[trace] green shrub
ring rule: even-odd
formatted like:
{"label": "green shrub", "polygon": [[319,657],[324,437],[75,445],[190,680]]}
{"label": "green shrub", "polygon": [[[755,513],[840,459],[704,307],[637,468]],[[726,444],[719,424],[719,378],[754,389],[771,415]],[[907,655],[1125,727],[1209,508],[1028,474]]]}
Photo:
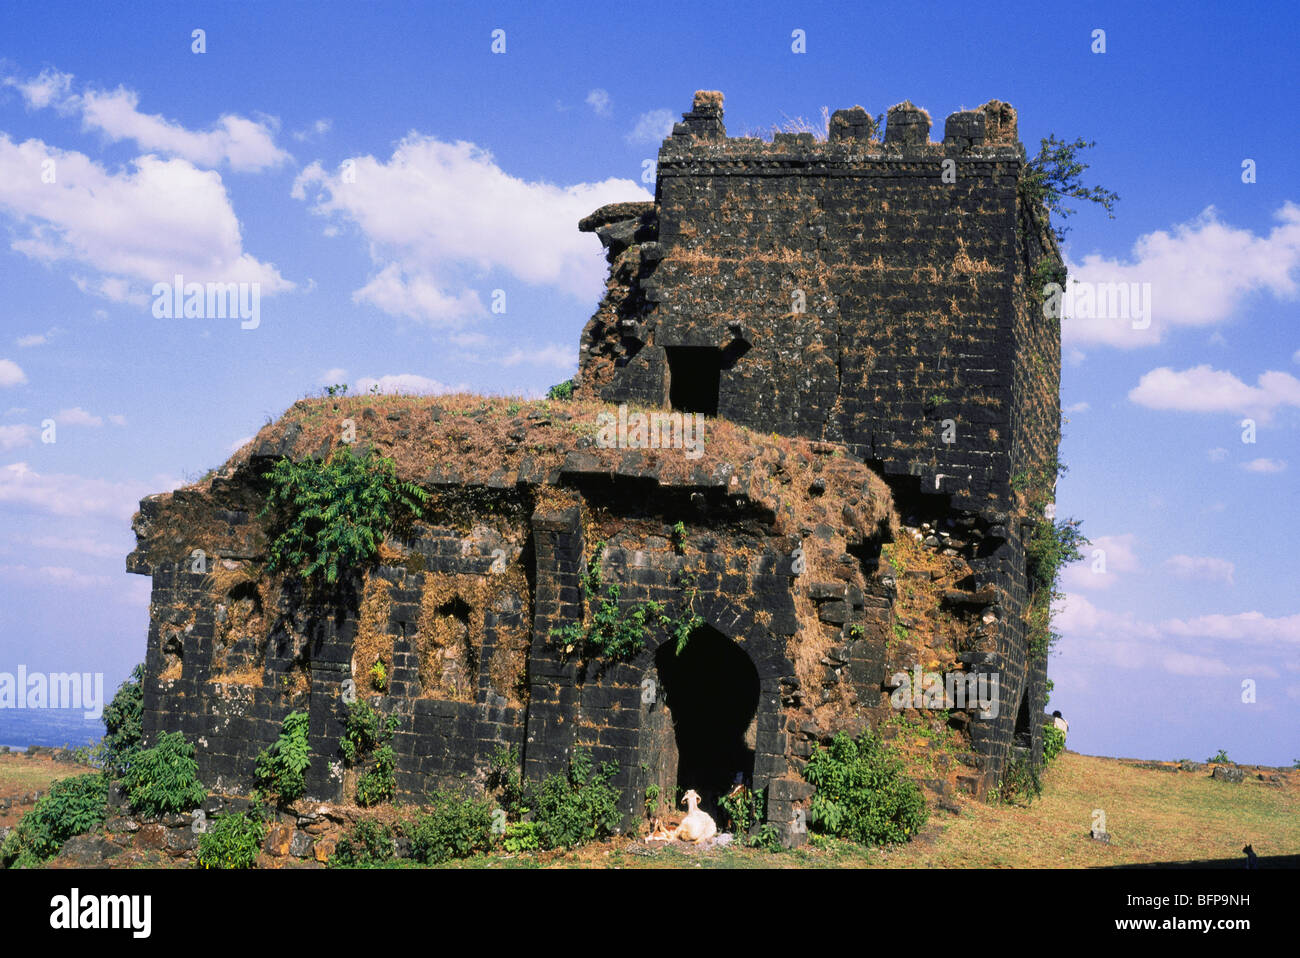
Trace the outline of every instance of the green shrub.
{"label": "green shrub", "polygon": [[128,679],[118,689],[112,700],[104,709],[102,718],[107,732],[101,741],[101,759],[103,767],[115,776],[121,776],[129,765],[133,755],[140,747],[142,736],[143,684],[145,668],[143,663],[136,666]]}
{"label": "green shrub", "polygon": [[356,801],[366,808],[392,799],[395,793],[395,756],[389,743],[400,719],[394,714],[385,720],[367,701],[359,699],[350,706],[345,725],[345,733],[340,742],[340,750],[349,766],[369,765],[357,780]]}
{"label": "green shrub", "polygon": [[1017,758],[1007,764],[1002,777],[992,797],[1005,804],[1016,804],[1022,801],[1027,804],[1042,793],[1041,780],[1037,769],[1032,762],[1025,758]]}
{"label": "green shrub", "polygon": [[1046,725],[1043,730],[1043,757],[1045,763],[1053,760],[1064,748],[1066,737],[1065,731],[1052,725]]}
{"label": "green shrub", "polygon": [[748,842],[750,829],[764,818],[765,797],[762,792],[755,792],[749,788],[741,786],[719,799],[719,805],[729,818],[729,826],[739,844],[743,845]]}
{"label": "green shrub", "polygon": [[818,789],[810,804],[809,824],[819,831],[865,844],[903,843],[910,840],[928,818],[928,812],[923,795],[914,782],[906,778],[902,762],[884,742],[867,730],[855,740],[841,732],[835,736],[829,747],[816,747],[804,771],[805,778]]}
{"label": "green shrub", "polygon": [[597,543],[582,582],[586,605],[590,611],[584,620],[570,622],[564,626],[552,628],[548,636],[566,658],[576,652],[586,661],[599,657],[612,661],[625,661],[634,657],[645,648],[650,629],[657,626],[666,629],[675,641],[678,655],[685,649],[692,631],[705,621],[686,606],[676,620],[667,614],[662,603],[650,600],[625,610],[620,607],[620,587],[615,582],[605,586],[599,567],[599,557],[604,543]]}
{"label": "green shrub", "polygon": [[137,751],[123,778],[131,806],[141,813],[154,816],[185,811],[198,805],[207,794],[198,779],[198,768],[194,758],[194,747],[185,741],[182,733],[161,733],[155,746]]}
{"label": "green shrub", "polygon": [[541,847],[538,826],[534,821],[508,822],[503,838],[502,846],[505,851],[512,854],[536,850]]}
{"label": "green shrub", "polygon": [[1225,750],[1219,749],[1216,753],[1205,761],[1210,764],[1231,764],[1232,760],[1228,756]]}
{"label": "green shrub", "polygon": [[[1079,159],[1080,151],[1095,146],[1095,142],[1079,138],[1072,142],[1062,140],[1052,134],[1040,140],[1040,152],[1023,165],[1019,187],[1021,197],[1028,203],[1040,205],[1062,221],[1075,211],[1063,203],[1067,199],[1080,199],[1100,205],[1113,220],[1113,205],[1120,199],[1116,193],[1099,186],[1083,186],[1080,175],[1089,167]],[[1062,242],[1067,228],[1059,227],[1054,232],[1058,242]]]}
{"label": "green shrub", "polygon": [[688,536],[688,531],[683,520],[679,520],[672,526],[672,538],[675,551],[683,555]]}
{"label": "green shrub", "polygon": [[501,745],[490,758],[486,784],[488,789],[495,792],[500,805],[512,821],[521,818],[528,810],[525,804],[526,788],[522,780],[519,755],[516,747]]}
{"label": "green shrub", "polygon": [[265,833],[264,824],[260,817],[248,812],[217,815],[199,840],[197,863],[204,869],[245,869],[254,867]]}
{"label": "green shrub", "polygon": [[466,798],[437,791],[430,796],[431,810],[416,820],[411,837],[411,856],[426,864],[437,864],[454,859],[465,858],[491,847],[492,806],[487,800]]}
{"label": "green shrub", "polygon": [[330,867],[366,867],[384,863],[394,858],[393,831],[389,826],[371,821],[362,821],[356,823],[344,838],[340,839],[328,863]]}
{"label": "green shrub", "polygon": [[105,817],[109,783],[105,773],[96,772],[58,780],[51,785],[49,790],[22,819],[0,847],[0,867],[35,867],[54,856],[68,838],[87,832],[104,821]]}
{"label": "green shrub", "polygon": [[370,807],[387,801],[391,801],[395,793],[395,757],[391,746],[384,745],[375,750],[373,758],[375,763],[358,778],[356,789],[356,802],[363,807]]}
{"label": "green shrub", "polygon": [[529,794],[529,804],[533,807],[538,841],[542,848],[573,848],[611,835],[622,819],[618,806],[619,793],[607,783],[617,773],[617,764],[609,762],[594,770],[588,751],[581,748],[574,748],[568,773],[548,776]]}
{"label": "green shrub", "polygon": [[650,623],[657,622],[666,625],[670,622],[660,603],[652,601],[641,603],[625,612],[619,605],[620,587],[615,583],[604,586],[597,561],[593,560],[582,580],[586,602],[591,612],[585,621],[575,621],[551,630],[550,635],[565,656],[577,652],[585,659],[601,657],[614,661],[630,659],[645,648]]}
{"label": "green shrub", "polygon": [[719,799],[719,804],[730,820],[729,824],[738,845],[776,851],[780,850],[779,831],[772,823],[759,824],[765,816],[765,793],[742,787]]}
{"label": "green shrub", "polygon": [[308,714],[304,712],[292,712],[284,719],[278,741],[258,755],[256,770],[256,782],[259,790],[276,798],[279,803],[290,803],[302,795],[305,785],[304,771],[310,766],[308,739]]}
{"label": "green shrub", "polygon": [[575,386],[575,382],[571,379],[552,386],[548,389],[547,398],[551,400],[566,401],[572,398]]}
{"label": "green shrub", "polygon": [[322,576],[326,584],[335,584],[343,572],[370,564],[386,534],[420,515],[428,494],[416,485],[398,480],[393,459],[376,456],[372,448],[364,459],[356,457],[348,445],[340,445],[325,464],[312,459],[296,462],[282,457],[264,476],[270,483],[266,504],[259,517],[272,516],[268,571],[295,569],[304,580],[315,581]]}
{"label": "green shrub", "polygon": [[391,716],[386,720],[365,699],[359,699],[350,706],[345,722],[344,735],[340,742],[340,750],[349,765],[356,764],[389,739],[398,726],[399,720],[397,716]]}
{"label": "green shrub", "polygon": [[1028,632],[1028,655],[1032,661],[1043,661],[1060,637],[1052,628],[1052,605],[1065,597],[1058,589],[1059,576],[1064,567],[1083,558],[1082,551],[1090,542],[1081,530],[1081,521],[1076,519],[1050,519],[1046,517],[1047,507],[1053,502],[1057,478],[1069,470],[1058,459],[1035,471],[1025,471],[1012,477],[1012,486],[1023,495],[1025,508],[1034,521],[1029,537],[1025,540],[1026,566],[1030,590],[1030,601],[1025,616]]}

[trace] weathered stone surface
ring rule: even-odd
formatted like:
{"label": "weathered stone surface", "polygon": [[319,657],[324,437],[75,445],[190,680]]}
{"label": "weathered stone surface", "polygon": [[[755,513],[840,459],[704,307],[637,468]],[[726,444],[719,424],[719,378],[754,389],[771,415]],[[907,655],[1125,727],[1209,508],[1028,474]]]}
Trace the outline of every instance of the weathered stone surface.
{"label": "weathered stone surface", "polygon": [[[629,826],[641,814],[646,788],[698,787],[710,802],[740,780],[769,791],[769,817],[788,844],[802,841],[798,816],[812,791],[797,774],[817,742],[892,714],[890,676],[938,658],[942,671],[1001,677],[997,715],[952,711],[970,770],[957,781],[982,796],[1013,752],[1039,757],[1044,701],[1045,666],[1027,655],[1024,527],[1010,479],[1054,459],[1058,438],[1059,324],[1043,320],[1024,290],[1039,266],[1060,261],[1044,221],[1018,204],[1016,184],[1024,163],[1013,109],[996,101],[947,118],[943,144],[930,142],[930,116],[907,102],[890,109],[883,132],[861,106],[835,112],[825,143],[804,132],[763,140],[727,138],[721,93],[702,90],[660,150],[655,201],[609,204],[578,224],[600,238],[610,270],[605,296],[582,334],[575,402],[535,404],[455,397],[382,404],[372,397],[302,400],[208,480],[141,502],[128,569],[153,576],[144,704],[145,736],[176,729],[197,744],[201,777],[216,793],[248,795],[259,753],[275,742],[290,711],[309,713],[308,798],[269,831],[265,856],[326,859],[350,812],[315,804],[349,802],[338,744],[352,691],[398,721],[392,744],[397,798],[419,800],[434,786],[480,781],[488,758],[504,747],[523,752],[529,778],[563,771],[576,746],[618,767],[614,781]],[[338,422],[356,425],[354,452],[392,455],[401,479],[422,485],[432,498],[424,518],[386,541],[379,560],[340,582],[327,609],[311,605],[297,581],[268,575],[263,472],[275,457],[325,460],[338,446]],[[691,694],[715,707],[681,672],[694,656],[715,678],[708,695],[728,701],[726,758],[695,769],[679,737],[709,737],[709,721],[682,732]],[[608,442],[596,427],[621,406],[663,411],[670,430],[705,416],[699,459],[681,443]],[[583,625],[609,603],[650,623],[644,646],[613,662],[592,654]],[[139,825],[136,843],[188,854],[180,821]],[[894,538],[920,549],[919,568],[894,569],[882,551]],[[193,548],[222,559],[216,576],[191,571]],[[695,621],[679,654],[667,621]],[[590,593],[592,569],[616,595]],[[917,591],[934,608],[901,610]],[[129,815],[119,807],[111,821],[129,831]],[[243,807],[221,798],[206,813]]]}
{"label": "weathered stone surface", "polygon": [[1240,784],[1244,779],[1244,772],[1239,768],[1232,766],[1217,765],[1212,771],[1211,776],[1214,779],[1227,782],[1234,784]]}
{"label": "weathered stone surface", "polygon": [[297,858],[306,858],[311,856],[314,840],[312,836],[302,831],[294,830],[287,853]]}
{"label": "weathered stone surface", "polygon": [[121,851],[120,847],[104,838],[102,834],[93,833],[73,837],[65,841],[54,863],[56,867],[94,868],[103,867],[106,862]]}

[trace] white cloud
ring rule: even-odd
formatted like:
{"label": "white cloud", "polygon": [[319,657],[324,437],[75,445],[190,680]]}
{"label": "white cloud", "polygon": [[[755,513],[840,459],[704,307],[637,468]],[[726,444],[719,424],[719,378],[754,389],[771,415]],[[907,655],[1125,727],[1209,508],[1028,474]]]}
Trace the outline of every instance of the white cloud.
{"label": "white cloud", "polygon": [[246,436],[238,439],[231,443],[227,450],[232,454],[236,452],[244,446],[251,442],[256,437],[252,436]]}
{"label": "white cloud", "polygon": [[325,135],[332,129],[332,120],[328,118],[323,118],[317,120],[308,127],[301,130],[295,131],[292,135],[296,140],[304,142],[310,140],[316,139]]}
{"label": "white cloud", "polygon": [[[19,235],[11,248],[45,264],[63,260],[98,271],[99,277],[72,276],[81,288],[117,301],[145,302],[155,282],[170,282],[178,272],[193,282],[259,282],[263,296],[294,287],[273,265],[261,263],[243,250],[239,224],[219,173],[199,170],[184,159],[163,160],[149,154],[133,160],[131,169],[112,174],[82,153],[59,150],[35,139],[16,144],[0,132],[0,210],[11,217]],[[36,174],[45,160],[55,160],[56,182],[44,184]]]}
{"label": "white cloud", "polygon": [[45,334],[29,334],[31,335],[21,336],[15,340],[16,345],[23,349],[46,344],[48,340]]}
{"label": "white cloud", "polygon": [[112,414],[107,417],[112,424],[120,427],[124,427],[127,425],[127,421],[125,417],[119,414]]}
{"label": "white cloud", "polygon": [[22,369],[15,363],[8,359],[0,359],[0,387],[10,387],[25,384],[28,380]]}
{"label": "white cloud", "polygon": [[372,386],[378,385],[380,393],[403,393],[436,395],[469,391],[469,386],[465,383],[450,385],[422,376],[410,373],[385,375],[377,378],[367,377],[358,380],[357,389],[364,394],[370,392]]}
{"label": "white cloud", "polygon": [[1087,401],[1083,401],[1066,406],[1064,411],[1071,413],[1080,413],[1088,411],[1090,409],[1090,405]]}
{"label": "white cloud", "polygon": [[391,315],[429,321],[435,324],[456,323],[486,314],[477,290],[468,289],[450,293],[441,288],[439,281],[430,273],[418,271],[411,272],[404,269],[395,262],[385,267],[363,287],[352,294],[353,302],[368,303]]}
{"label": "white cloud", "polygon": [[1165,560],[1163,566],[1172,574],[1180,578],[1210,581],[1220,581],[1232,585],[1235,567],[1232,562],[1220,558],[1179,554]]}
{"label": "white cloud", "polygon": [[1286,467],[1285,461],[1278,460],[1270,458],[1257,458],[1243,464],[1242,468],[1248,471],[1267,474],[1278,473],[1284,471]]}
{"label": "white cloud", "polygon": [[550,344],[542,347],[527,349],[516,349],[498,361],[501,365],[509,367],[519,365],[527,365],[565,368],[576,367],[577,363],[576,352],[573,348]]}
{"label": "white cloud", "polygon": [[322,386],[327,386],[339,384],[347,382],[347,371],[341,367],[336,367],[323,371],[318,379],[318,384]]}
{"label": "white cloud", "polygon": [[[1158,623],[1144,622],[1126,613],[1117,613],[1098,607],[1082,596],[1068,593],[1052,624],[1064,636],[1056,654],[1068,661],[1069,668],[1147,669],[1185,676],[1249,675],[1278,677],[1278,669],[1294,659],[1295,645],[1300,643],[1300,615],[1272,618],[1257,612],[1209,615],[1187,619],[1168,619]],[[1258,660],[1261,652],[1282,656],[1271,665]],[[1254,656],[1250,661],[1240,660],[1243,654]]]}
{"label": "white cloud", "polygon": [[5,564],[0,566],[0,577],[31,585],[60,586],[78,589],[104,587],[112,584],[114,580],[104,575],[85,574],[67,567],[45,566],[34,568],[30,566]]}
{"label": "white cloud", "polygon": [[1082,549],[1083,556],[1081,560],[1066,567],[1061,573],[1061,584],[1069,590],[1097,590],[1110,588],[1125,574],[1137,571],[1141,567],[1135,551],[1136,535],[1129,533],[1116,536],[1099,536],[1092,539],[1091,545]]}
{"label": "white cloud", "polygon": [[304,201],[314,193],[312,212],[356,227],[367,242],[377,272],[353,297],[387,312],[443,326],[456,326],[486,314],[479,290],[488,271],[498,270],[526,284],[552,287],[584,301],[595,302],[603,287],[606,265],[591,237],[577,232],[577,221],[598,207],[616,201],[650,199],[650,194],[635,181],[615,178],[566,186],[520,179],[501,170],[489,152],[465,141],[450,143],[411,132],[386,161],[367,156],[353,158],[345,180],[343,168],[329,173],[317,162],[298,175],[291,195]]}
{"label": "white cloud", "polygon": [[1115,613],[1095,605],[1085,597],[1076,593],[1067,593],[1053,615],[1053,627],[1064,635],[1073,636],[1112,639],[1152,639],[1158,637],[1158,631],[1152,625],[1138,621],[1132,615],[1125,613]]}
{"label": "white cloud", "polygon": [[1288,201],[1273,214],[1280,223],[1264,236],[1222,223],[1213,207],[1209,207],[1195,220],[1175,226],[1171,232],[1162,230],[1139,236],[1126,263],[1094,253],[1067,263],[1071,280],[1089,283],[1151,283],[1150,326],[1144,330],[1133,329],[1133,318],[1064,318],[1062,325],[1063,338],[1072,343],[1132,348],[1159,343],[1173,328],[1210,326],[1228,320],[1248,294],[1265,290],[1278,299],[1294,299],[1298,290],[1296,273],[1300,268],[1300,206]]}
{"label": "white cloud", "polygon": [[73,75],[47,69],[39,75],[26,81],[20,81],[15,78],[6,78],[3,84],[17,88],[30,109],[40,109],[55,105],[62,106],[71,91]]}
{"label": "white cloud", "polygon": [[591,107],[596,114],[602,116],[608,116],[612,111],[610,94],[602,88],[595,88],[588,93],[585,101],[587,105]]}
{"label": "white cloud", "polygon": [[104,424],[102,417],[92,415],[80,407],[72,407],[58,412],[53,418],[58,425],[65,426],[75,425],[79,426],[100,427]]}
{"label": "white cloud", "polygon": [[625,137],[628,142],[634,144],[658,144],[670,134],[678,116],[670,109],[655,109],[642,114],[633,128]]}
{"label": "white cloud", "polygon": [[1175,371],[1168,367],[1160,367],[1145,373],[1128,395],[1129,400],[1148,408],[1179,411],[1231,413],[1248,416],[1267,423],[1276,407],[1287,405],[1300,407],[1300,380],[1286,372],[1266,371],[1258,376],[1256,386],[1250,386],[1228,371],[1214,369],[1206,363],[1183,371]]}
{"label": "white cloud", "polygon": [[1208,450],[1207,455],[1210,461],[1215,462],[1222,462],[1228,457],[1228,449],[1221,447],[1216,447]]}
{"label": "white cloud", "polygon": [[1216,639],[1240,642],[1286,645],[1300,645],[1300,614],[1274,618],[1266,616],[1256,610],[1234,614],[1213,614],[1187,619],[1170,619],[1159,624],[1163,632],[1175,637]]}
{"label": "white cloud", "polygon": [[491,337],[481,332],[465,331],[453,331],[447,333],[447,338],[452,344],[466,348],[486,346],[492,342]]}
{"label": "white cloud", "polygon": [[1224,660],[1182,652],[1168,652],[1163,656],[1161,663],[1166,671],[1175,675],[1198,677],[1221,677],[1237,674],[1237,670],[1233,669]]}
{"label": "white cloud", "polygon": [[159,476],[148,482],[118,482],[69,474],[39,473],[33,470],[24,461],[0,467],[0,501],[23,505],[52,514],[70,516],[105,515],[129,519],[138,507],[139,500],[147,495],[170,490],[182,484],[180,479]]}
{"label": "white cloud", "polygon": [[1300,350],[1297,350],[1292,357],[1292,362],[1300,365]]}
{"label": "white cloud", "polygon": [[30,107],[36,109],[52,106],[64,114],[81,116],[84,129],[100,131],[111,141],[132,140],[142,151],[162,153],[181,158],[200,166],[212,168],[224,164],[237,171],[255,172],[284,163],[293,158],[273,143],[278,124],[271,118],[255,121],[233,114],[224,115],[208,130],[194,131],[164,117],[139,112],[139,94],[123,87],[110,91],[88,89],[82,94],[72,93],[72,75],[48,71],[26,82],[9,78],[5,83],[18,89]]}
{"label": "white cloud", "polygon": [[109,558],[124,557],[129,548],[123,548],[122,544],[108,543],[82,536],[63,536],[46,535],[29,538],[28,543],[34,547],[62,551],[72,551],[92,556]]}
{"label": "white cloud", "polygon": [[21,424],[0,426],[0,451],[6,451],[31,444],[36,430],[29,425]]}

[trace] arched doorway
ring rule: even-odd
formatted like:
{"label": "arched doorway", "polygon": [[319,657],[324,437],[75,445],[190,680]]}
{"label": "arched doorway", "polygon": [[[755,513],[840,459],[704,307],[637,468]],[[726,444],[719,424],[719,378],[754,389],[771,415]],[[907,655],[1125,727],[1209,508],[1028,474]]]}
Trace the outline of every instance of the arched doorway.
{"label": "arched doorway", "polygon": [[657,650],[655,662],[673,728],[677,762],[676,786],[680,791],[671,798],[675,805],[681,792],[692,788],[701,795],[703,809],[718,818],[717,800],[738,782],[753,783],[755,744],[755,721],[761,691],[758,672],[749,655],[737,644],[707,623],[695,628],[680,655],[672,638]]}

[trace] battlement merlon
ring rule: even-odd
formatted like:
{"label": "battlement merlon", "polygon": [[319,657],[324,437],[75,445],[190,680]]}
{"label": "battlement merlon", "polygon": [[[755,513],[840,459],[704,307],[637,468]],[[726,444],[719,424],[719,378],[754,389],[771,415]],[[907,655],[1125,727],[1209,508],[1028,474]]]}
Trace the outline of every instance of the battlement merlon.
{"label": "battlement merlon", "polygon": [[1017,138],[1016,112],[1009,104],[993,99],[977,109],[955,112],[946,119],[942,143],[929,140],[932,123],[928,113],[907,101],[888,108],[882,139],[875,139],[871,115],[861,106],[836,110],[829,120],[828,140],[817,140],[812,133],[776,133],[771,142],[754,137],[728,137],[724,122],[723,95],[716,91],[696,91],[693,106],[662,143],[659,157],[661,170],[671,173],[676,164],[687,158],[700,162],[749,159],[779,162],[794,154],[832,164],[875,160],[968,159],[1023,162],[1026,153]]}

